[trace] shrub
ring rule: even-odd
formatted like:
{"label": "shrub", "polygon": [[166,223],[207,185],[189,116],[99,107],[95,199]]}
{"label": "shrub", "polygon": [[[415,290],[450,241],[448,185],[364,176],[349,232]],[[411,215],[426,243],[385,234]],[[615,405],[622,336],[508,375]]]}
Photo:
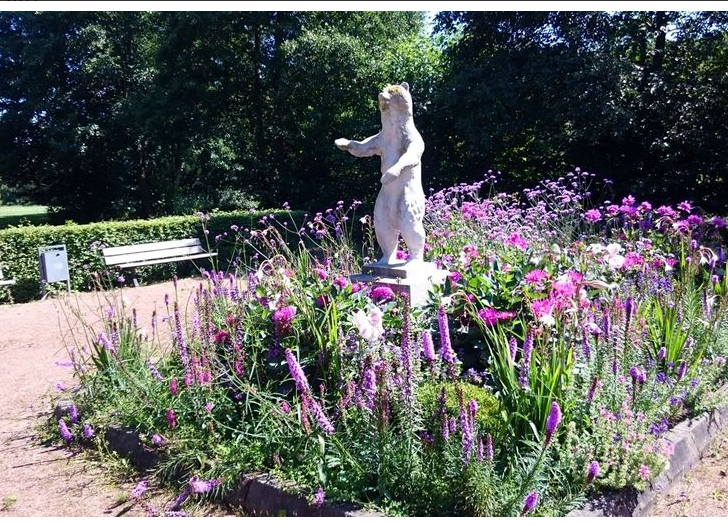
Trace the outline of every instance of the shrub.
{"label": "shrub", "polygon": [[[67,253],[72,290],[90,290],[93,285],[92,276],[96,273],[103,274],[106,270],[99,250],[92,248],[104,245],[109,247],[194,237],[198,237],[214,246],[219,244],[219,267],[224,268],[231,266],[234,255],[230,244],[221,242],[228,234],[231,226],[250,227],[255,224],[263,217],[272,213],[268,210],[248,212],[220,212],[211,217],[204,227],[200,216],[174,216],[145,220],[99,222],[81,225],[10,227],[0,231],[0,260],[5,276],[16,280],[15,286],[0,288],[0,302],[7,302],[12,299],[22,302],[38,297],[40,290],[40,277],[38,265],[38,247],[65,243]],[[169,279],[174,275],[189,274],[195,266],[191,261],[138,268],[137,272],[139,279],[148,282]],[[200,258],[196,263],[209,267],[209,261]],[[60,288],[66,285],[60,282]]]}

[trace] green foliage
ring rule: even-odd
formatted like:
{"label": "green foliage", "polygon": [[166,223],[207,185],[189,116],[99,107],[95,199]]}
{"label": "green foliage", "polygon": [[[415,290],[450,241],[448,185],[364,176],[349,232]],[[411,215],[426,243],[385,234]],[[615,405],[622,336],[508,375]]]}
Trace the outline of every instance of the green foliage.
{"label": "green foliage", "polygon": [[[91,290],[100,277],[115,281],[118,275],[131,276],[128,272],[107,271],[99,248],[93,248],[102,244],[109,247],[194,237],[200,238],[205,246],[205,238],[214,248],[216,235],[231,235],[230,226],[236,225],[242,228],[254,226],[263,215],[270,214],[271,210],[256,212],[221,212],[213,215],[206,227],[209,233],[205,235],[203,224],[198,216],[176,216],[145,220],[100,222],[81,225],[12,227],[0,230],[0,262],[5,276],[17,280],[14,286],[0,288],[0,301],[7,301],[11,296],[16,301],[28,301],[40,296],[40,277],[38,265],[38,248],[49,245],[66,244],[72,290]],[[138,268],[137,273],[140,279],[147,282],[170,278],[176,274],[184,275],[196,267],[190,261]],[[234,255],[227,244],[220,243],[219,268],[224,269],[232,265]],[[197,263],[203,267],[210,268],[210,261],[202,260]]]}
{"label": "green foliage", "polygon": [[[476,415],[476,422],[483,435],[487,433],[495,434],[499,433],[499,414],[500,404],[497,398],[481,385],[463,382],[459,385],[466,400],[474,399],[480,406]],[[440,394],[443,386],[446,390],[446,406],[448,417],[459,417],[459,403],[455,385],[450,382],[428,382],[423,385],[417,393],[418,399],[425,414],[434,414],[437,408],[437,398]]]}

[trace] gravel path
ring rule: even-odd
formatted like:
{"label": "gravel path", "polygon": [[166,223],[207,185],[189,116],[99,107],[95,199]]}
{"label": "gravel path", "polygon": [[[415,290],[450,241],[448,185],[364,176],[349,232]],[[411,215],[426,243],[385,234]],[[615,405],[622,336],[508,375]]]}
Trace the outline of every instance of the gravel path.
{"label": "gravel path", "polygon": [[[49,447],[41,444],[35,427],[52,413],[51,396],[59,393],[57,383],[67,387],[73,384],[72,369],[61,365],[69,360],[63,342],[71,337],[63,300],[58,298],[32,303],[0,306],[0,431],[0,516],[141,516],[146,514],[140,506],[125,501],[136,480],[120,485],[112,483],[103,468],[62,447]],[[140,324],[148,324],[155,305],[161,305],[160,314],[164,310],[163,301],[165,292],[173,295],[174,289],[171,282],[136,288],[123,288],[123,296],[129,306],[137,309]],[[93,292],[69,296],[72,302],[87,313],[97,312],[104,299]],[[180,303],[185,301],[199,281],[185,278],[178,285]],[[170,495],[158,494],[157,499],[163,504]]]}

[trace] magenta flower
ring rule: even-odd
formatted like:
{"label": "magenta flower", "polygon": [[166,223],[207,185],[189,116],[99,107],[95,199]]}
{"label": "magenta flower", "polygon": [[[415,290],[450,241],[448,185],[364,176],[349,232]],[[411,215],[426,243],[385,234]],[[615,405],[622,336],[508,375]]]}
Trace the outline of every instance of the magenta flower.
{"label": "magenta flower", "polygon": [[527,240],[520,236],[520,233],[515,232],[510,235],[506,241],[506,245],[515,247],[523,251],[524,251],[528,248],[529,244]]}
{"label": "magenta flower", "polygon": [[292,321],[296,314],[296,310],[295,306],[284,306],[274,311],[272,315],[272,319],[277,328],[282,330],[290,328]]}
{"label": "magenta flower", "polygon": [[172,396],[176,396],[178,393],[178,383],[176,378],[172,378],[171,382],[170,383],[170,392]]}
{"label": "magenta flower", "polygon": [[339,275],[341,276],[337,276],[334,280],[334,284],[341,289],[343,289],[347,287],[349,283],[348,279],[346,277]]}
{"label": "magenta flower", "polygon": [[587,472],[586,483],[588,485],[592,483],[600,473],[600,467],[598,461],[591,461],[588,468]]}
{"label": "magenta flower", "polygon": [[328,279],[328,274],[325,270],[321,268],[317,268],[316,271],[316,273],[318,277],[320,280],[324,280]]}
{"label": "magenta flower", "polygon": [[524,516],[529,513],[535,508],[538,503],[539,496],[537,491],[532,491],[525,497],[523,507],[521,512],[521,516]]}
{"label": "magenta flower", "polygon": [[450,280],[454,283],[456,283],[460,281],[462,277],[460,272],[454,271],[448,275],[448,276]]}
{"label": "magenta flower", "polygon": [[227,331],[223,330],[220,330],[216,332],[215,336],[215,340],[216,344],[221,344],[226,342],[230,342],[231,338]]}
{"label": "magenta flower", "polygon": [[512,312],[500,311],[490,307],[478,310],[478,316],[484,323],[485,327],[490,327],[494,326],[501,321],[506,321],[511,319],[516,315]]}
{"label": "magenta flower", "polygon": [[524,281],[528,284],[533,285],[539,285],[545,281],[549,279],[548,273],[541,269],[534,269],[526,274],[524,277]]}
{"label": "magenta flower", "polygon": [[692,204],[688,201],[683,201],[677,205],[678,210],[684,211],[684,212],[689,214],[692,210]]}
{"label": "magenta flower", "polygon": [[58,422],[59,432],[62,439],[68,443],[72,442],[73,434],[69,430],[64,420],[59,418]]}
{"label": "magenta flower", "polygon": [[176,416],[175,411],[171,409],[167,411],[167,419],[168,425],[171,429],[177,426]]}
{"label": "magenta flower", "polygon": [[369,295],[371,299],[375,302],[379,303],[389,301],[394,298],[395,295],[391,288],[384,286],[379,286],[372,289]]}
{"label": "magenta flower", "polygon": [[600,220],[601,220],[602,216],[600,211],[596,209],[591,209],[586,212],[585,211],[584,217],[586,221],[590,223],[594,223]]}
{"label": "magenta flower", "polygon": [[556,430],[562,419],[562,413],[558,404],[555,400],[551,405],[551,407],[546,423],[546,436],[545,445],[549,444]]}

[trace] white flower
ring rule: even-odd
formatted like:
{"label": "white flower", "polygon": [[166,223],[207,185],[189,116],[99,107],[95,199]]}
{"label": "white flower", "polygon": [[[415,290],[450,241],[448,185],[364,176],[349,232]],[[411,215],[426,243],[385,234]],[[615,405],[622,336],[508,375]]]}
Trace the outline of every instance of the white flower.
{"label": "white flower", "polygon": [[605,248],[602,244],[596,243],[589,245],[587,249],[592,253],[596,254],[600,253],[605,250]]}
{"label": "white flower", "polygon": [[614,254],[607,257],[607,262],[610,268],[614,270],[621,268],[624,264],[625,260],[624,256],[618,254]]}
{"label": "white flower", "polygon": [[622,247],[619,243],[612,243],[608,245],[607,245],[605,249],[606,249],[610,256],[617,255],[622,252],[623,248]]}
{"label": "white flower", "polygon": [[555,320],[554,316],[551,314],[544,314],[544,315],[539,316],[538,321],[545,326],[554,326],[556,321]]}
{"label": "white flower", "polygon": [[378,307],[373,307],[367,314],[362,310],[357,310],[352,317],[352,322],[358,330],[361,337],[371,343],[377,340],[384,332],[382,321],[383,313]]}

